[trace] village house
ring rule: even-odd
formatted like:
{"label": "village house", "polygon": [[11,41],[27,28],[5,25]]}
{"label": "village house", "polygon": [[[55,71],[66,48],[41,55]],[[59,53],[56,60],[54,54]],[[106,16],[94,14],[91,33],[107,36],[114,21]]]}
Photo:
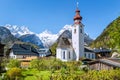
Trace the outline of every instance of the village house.
{"label": "village house", "polygon": [[17,59],[21,61],[21,66],[26,67],[28,66],[31,60],[36,59],[39,57],[45,57],[51,54],[49,50],[50,49],[36,49],[30,46],[31,45],[19,44],[14,44],[10,50],[10,52],[9,57],[13,59]]}
{"label": "village house", "polygon": [[45,57],[51,55],[51,54],[48,48],[36,49],[30,46],[31,45],[19,44],[14,44],[11,49],[10,53],[9,57],[10,55],[10,58],[17,59],[31,59],[29,60],[39,57]]}
{"label": "village house", "polygon": [[90,59],[97,59],[106,58],[110,58],[111,56],[111,50],[110,49],[102,48],[99,49],[95,48],[97,49],[92,49],[88,47],[85,47],[84,51],[86,52],[84,54],[85,58]]}
{"label": "village house", "polygon": [[30,58],[30,60],[38,57],[39,54],[38,54],[37,50],[30,46],[31,45],[18,44],[14,44],[11,49],[10,56],[10,58],[17,59],[25,59],[29,60]]}
{"label": "village house", "polygon": [[95,54],[96,58],[96,59],[105,58],[110,58],[112,56],[111,53],[112,51],[110,49],[102,48],[98,49],[96,48],[92,50],[94,51]]}
{"label": "village house", "polygon": [[84,49],[85,53],[84,51],[84,57],[88,59],[96,59],[96,54],[91,48],[85,47]]}

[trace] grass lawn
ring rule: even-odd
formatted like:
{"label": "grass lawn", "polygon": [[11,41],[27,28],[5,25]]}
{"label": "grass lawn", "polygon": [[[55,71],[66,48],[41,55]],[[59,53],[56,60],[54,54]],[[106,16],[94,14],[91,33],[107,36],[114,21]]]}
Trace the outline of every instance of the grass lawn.
{"label": "grass lawn", "polygon": [[45,80],[50,80],[50,78],[51,72],[49,71],[39,71],[32,69],[28,70],[26,70],[22,71],[23,77],[24,75],[24,80],[42,80],[40,79]]}

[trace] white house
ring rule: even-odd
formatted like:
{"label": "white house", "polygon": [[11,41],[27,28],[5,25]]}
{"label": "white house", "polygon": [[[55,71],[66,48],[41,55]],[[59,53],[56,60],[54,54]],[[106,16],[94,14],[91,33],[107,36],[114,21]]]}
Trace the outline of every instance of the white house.
{"label": "white house", "polygon": [[29,45],[21,44],[14,44],[11,49],[10,52],[9,57],[10,55],[10,58],[16,59],[20,59],[33,58],[37,58],[39,53],[38,53],[36,49],[35,49]]}
{"label": "white house", "polygon": [[32,58],[30,59],[40,57],[45,57],[51,55],[51,54],[48,48],[36,49],[30,46],[31,45],[19,44],[14,44],[11,49],[10,54],[9,53],[10,58],[17,59],[23,59],[30,58],[28,59]]}

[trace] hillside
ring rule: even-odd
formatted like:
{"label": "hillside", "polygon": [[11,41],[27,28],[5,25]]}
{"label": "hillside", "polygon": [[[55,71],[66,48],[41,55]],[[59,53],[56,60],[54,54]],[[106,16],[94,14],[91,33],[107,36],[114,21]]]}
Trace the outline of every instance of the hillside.
{"label": "hillside", "polygon": [[120,15],[119,17],[110,23],[106,28],[107,29],[103,29],[105,30],[100,34],[101,35],[97,37],[96,40],[93,41],[90,45],[92,48],[97,47],[97,48],[101,47],[108,48],[116,49],[116,50],[120,51]]}

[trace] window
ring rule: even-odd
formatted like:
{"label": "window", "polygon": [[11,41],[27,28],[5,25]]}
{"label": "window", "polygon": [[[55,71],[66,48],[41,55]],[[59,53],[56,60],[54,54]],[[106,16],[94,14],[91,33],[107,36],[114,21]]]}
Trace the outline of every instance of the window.
{"label": "window", "polygon": [[85,52],[84,57],[86,57],[86,53]]}
{"label": "window", "polygon": [[80,29],[80,33],[82,33],[82,29]]}
{"label": "window", "polygon": [[76,29],[74,29],[74,33],[76,33]]}
{"label": "window", "polygon": [[71,59],[71,56],[70,51],[68,55],[69,59]]}
{"label": "window", "polygon": [[90,58],[90,54],[88,54],[88,58]]}
{"label": "window", "polygon": [[92,54],[92,59],[94,59],[94,54]]}
{"label": "window", "polygon": [[63,59],[65,59],[65,51],[63,51]]}

